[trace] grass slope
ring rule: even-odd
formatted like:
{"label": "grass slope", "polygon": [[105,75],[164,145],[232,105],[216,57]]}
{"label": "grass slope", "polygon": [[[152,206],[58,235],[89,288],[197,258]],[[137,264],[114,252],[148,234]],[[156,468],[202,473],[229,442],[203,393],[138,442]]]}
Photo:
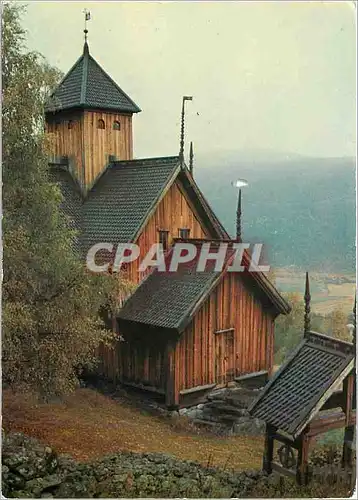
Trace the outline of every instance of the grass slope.
{"label": "grass slope", "polygon": [[16,395],[8,390],[3,391],[3,426],[6,431],[22,432],[54,447],[58,452],[67,453],[76,459],[84,462],[102,457],[122,450],[136,452],[158,452],[170,454],[180,459],[193,460],[206,466],[210,460],[211,466],[240,469],[261,468],[263,442],[262,438],[236,436],[230,437],[220,437],[210,434],[197,434],[190,428],[175,428],[171,420],[153,416],[140,411],[124,402],[118,402],[89,389],[80,389],[61,402],[50,404],[36,404],[34,398]]}

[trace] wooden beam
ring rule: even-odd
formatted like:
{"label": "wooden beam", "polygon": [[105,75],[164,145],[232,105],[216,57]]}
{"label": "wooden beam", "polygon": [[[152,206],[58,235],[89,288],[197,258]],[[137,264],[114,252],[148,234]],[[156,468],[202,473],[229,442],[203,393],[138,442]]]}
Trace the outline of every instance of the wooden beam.
{"label": "wooden beam", "polygon": [[300,442],[298,448],[298,454],[296,474],[296,480],[299,485],[306,485],[308,481],[308,453],[309,449],[310,437],[306,433],[302,433],[299,440]]}
{"label": "wooden beam", "polygon": [[161,395],[165,395],[165,393],[164,389],[157,388],[152,386],[147,386],[143,384],[131,382],[123,381],[121,381],[121,384],[125,386],[131,387],[145,391],[156,393]]}
{"label": "wooden beam", "polygon": [[[307,428],[307,435],[311,437],[316,435],[321,434],[330,430],[344,427],[346,424],[346,414],[342,411],[330,413],[323,415],[319,415],[314,419],[310,423]],[[352,410],[349,417],[348,425],[355,425],[356,419],[356,411]]]}
{"label": "wooden beam", "polygon": [[354,434],[355,426],[345,426],[344,440],[342,458],[342,465],[344,468],[347,467],[352,467],[353,452]]}
{"label": "wooden beam", "polygon": [[354,375],[351,373],[344,381],[343,392],[345,401],[343,410],[344,410],[346,416],[346,420],[345,425],[348,426],[349,424],[351,414],[352,410],[353,390],[354,380]]}
{"label": "wooden beam", "polygon": [[299,440],[295,439],[295,440],[288,437],[282,435],[282,434],[275,432],[272,437],[276,440],[293,448],[298,449],[300,443]]}
{"label": "wooden beam", "polygon": [[173,409],[179,407],[179,391],[176,390],[175,377],[175,343],[173,346],[169,341],[166,350],[167,376],[166,379],[166,407]]}
{"label": "wooden beam", "polygon": [[227,328],[229,329],[225,329],[214,331],[214,334],[217,335],[225,333],[234,332],[234,328]]}
{"label": "wooden beam", "polygon": [[197,392],[209,390],[214,388],[217,385],[214,383],[212,384],[210,384],[192,387],[193,388],[185,389],[180,391],[180,395],[185,395]]}
{"label": "wooden beam", "polygon": [[266,370],[261,370],[261,371],[250,373],[249,373],[235,377],[234,380],[237,382],[245,381],[250,379],[262,376],[268,376],[268,371]]}
{"label": "wooden beam", "polygon": [[296,476],[296,472],[292,470],[286,468],[275,462],[272,462],[271,465],[272,471],[273,471],[291,478],[295,478]]}
{"label": "wooden beam", "polygon": [[273,453],[274,449],[274,441],[273,436],[276,432],[276,428],[268,424],[266,424],[265,443],[264,449],[263,464],[263,469],[267,474],[271,474],[272,472]]}

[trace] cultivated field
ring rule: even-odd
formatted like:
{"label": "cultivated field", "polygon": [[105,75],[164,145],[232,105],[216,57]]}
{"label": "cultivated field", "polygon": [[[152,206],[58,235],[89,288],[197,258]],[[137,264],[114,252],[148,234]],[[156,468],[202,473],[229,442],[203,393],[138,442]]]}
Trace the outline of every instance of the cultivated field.
{"label": "cultivated field", "polygon": [[[324,315],[328,314],[337,308],[342,309],[348,315],[352,310],[355,293],[355,275],[335,274],[331,274],[320,272],[311,272],[310,279],[312,303],[312,311],[318,314]],[[295,292],[303,296],[304,290],[304,272],[288,269],[275,269],[276,285],[281,292]]]}

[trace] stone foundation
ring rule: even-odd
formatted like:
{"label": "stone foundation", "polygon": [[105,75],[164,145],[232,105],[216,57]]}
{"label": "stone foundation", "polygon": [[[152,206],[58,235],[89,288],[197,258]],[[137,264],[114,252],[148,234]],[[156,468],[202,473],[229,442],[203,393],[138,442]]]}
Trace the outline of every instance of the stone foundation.
{"label": "stone foundation", "polygon": [[252,402],[260,393],[263,389],[249,389],[235,385],[232,387],[223,388],[212,391],[207,397],[207,401],[198,405],[187,408],[183,408],[179,410],[179,416],[184,416],[192,419],[195,424],[219,430],[229,435],[243,434],[248,435],[260,435],[264,433],[265,427],[264,422],[250,416],[248,410],[248,408]]}

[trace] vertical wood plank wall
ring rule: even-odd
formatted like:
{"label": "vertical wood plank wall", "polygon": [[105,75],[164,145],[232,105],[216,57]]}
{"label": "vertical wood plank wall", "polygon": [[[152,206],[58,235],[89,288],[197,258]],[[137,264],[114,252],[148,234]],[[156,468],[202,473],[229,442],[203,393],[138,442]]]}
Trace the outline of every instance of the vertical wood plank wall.
{"label": "vertical wood plank wall", "polygon": [[[132,129],[131,125],[132,115],[127,115],[94,111],[85,111],[83,122],[83,139],[84,149],[85,175],[86,185],[90,185],[108,164],[108,155],[114,155],[120,160],[127,160],[132,159],[133,154],[132,135]],[[98,120],[103,120],[105,124],[105,129],[98,129]],[[113,125],[114,121],[119,121],[120,125],[120,130],[113,130]]]}
{"label": "vertical wood plank wall", "polygon": [[154,388],[164,393],[166,385],[166,344],[162,341],[155,341],[151,336],[148,341],[144,338],[134,340],[129,337],[124,342],[118,341],[113,347],[113,349],[102,344],[98,347],[96,352],[101,361],[100,372],[108,379],[114,382],[129,382]]}
{"label": "vertical wood plank wall", "polygon": [[[140,248],[140,260],[144,257],[152,245],[159,242],[159,230],[165,230],[169,231],[168,237],[169,247],[173,242],[173,238],[179,237],[178,228],[190,228],[190,238],[199,238],[212,237],[208,229],[203,226],[198,217],[192,209],[182,191],[179,183],[175,181],[165,195],[158,205],[155,211],[148,221],[144,229],[138,238],[136,242]],[[144,273],[139,273],[139,259],[128,266],[127,276],[133,283],[139,283],[144,277]]]}
{"label": "vertical wood plank wall", "polygon": [[[72,169],[73,167],[78,178],[81,183],[83,168],[82,148],[83,128],[83,112],[68,112],[60,116],[56,115],[49,115],[46,119],[46,131],[50,144],[50,153],[57,157],[64,156],[68,156]],[[71,130],[68,127],[70,119],[73,122]]]}
{"label": "vertical wood plank wall", "polygon": [[[158,205],[153,214],[149,219],[143,231],[138,238],[137,243],[140,248],[140,257],[142,258],[148,251],[152,244],[159,241],[158,229],[164,229],[169,231],[169,245],[171,245],[174,237],[178,237],[178,228],[190,228],[190,237],[199,238],[211,237],[212,236],[208,230],[203,227],[196,214],[194,213],[182,191],[179,183],[175,181],[165,195]],[[130,345],[123,343],[116,343],[113,349],[102,345],[98,353],[100,360],[99,372],[107,378],[111,380],[119,380],[122,376],[129,380],[133,381],[140,378],[139,371],[129,370],[126,364],[126,352],[129,357]],[[141,354],[141,363],[137,363],[138,370],[141,370],[140,364],[143,363],[146,367],[150,367],[151,372],[147,382],[152,384],[156,380],[158,380],[158,370],[159,372],[163,369],[158,363],[155,353],[148,347],[145,352]],[[139,260],[129,264],[124,276],[134,283],[139,283],[144,277],[146,273],[139,273]],[[152,368],[153,361],[156,365],[156,368]],[[122,368],[120,364],[123,359]]]}
{"label": "vertical wood plank wall", "polygon": [[[70,161],[74,166],[80,183],[82,183],[83,177],[87,186],[91,185],[94,180],[108,164],[109,155],[114,155],[120,160],[128,160],[133,158],[132,124],[132,116],[114,113],[93,111],[66,112],[47,117],[47,131],[49,135],[51,147],[51,153],[56,156],[68,156]],[[119,121],[121,130],[113,130],[113,121]],[[98,129],[98,120],[103,120],[105,124],[105,129]],[[68,124],[71,119],[74,126],[69,130]]]}
{"label": "vertical wood plank wall", "polygon": [[[274,319],[271,312],[265,309],[259,300],[254,297],[243,283],[239,274],[227,273],[223,279],[201,307],[178,341],[175,354],[176,376],[176,391],[213,383],[224,383],[238,375],[263,370],[271,371],[273,360],[273,337]],[[215,333],[216,331],[234,328],[234,333]],[[231,374],[227,374],[227,368],[235,368]],[[233,335],[232,341],[227,335]],[[223,360],[225,356],[229,357],[227,361]]]}

